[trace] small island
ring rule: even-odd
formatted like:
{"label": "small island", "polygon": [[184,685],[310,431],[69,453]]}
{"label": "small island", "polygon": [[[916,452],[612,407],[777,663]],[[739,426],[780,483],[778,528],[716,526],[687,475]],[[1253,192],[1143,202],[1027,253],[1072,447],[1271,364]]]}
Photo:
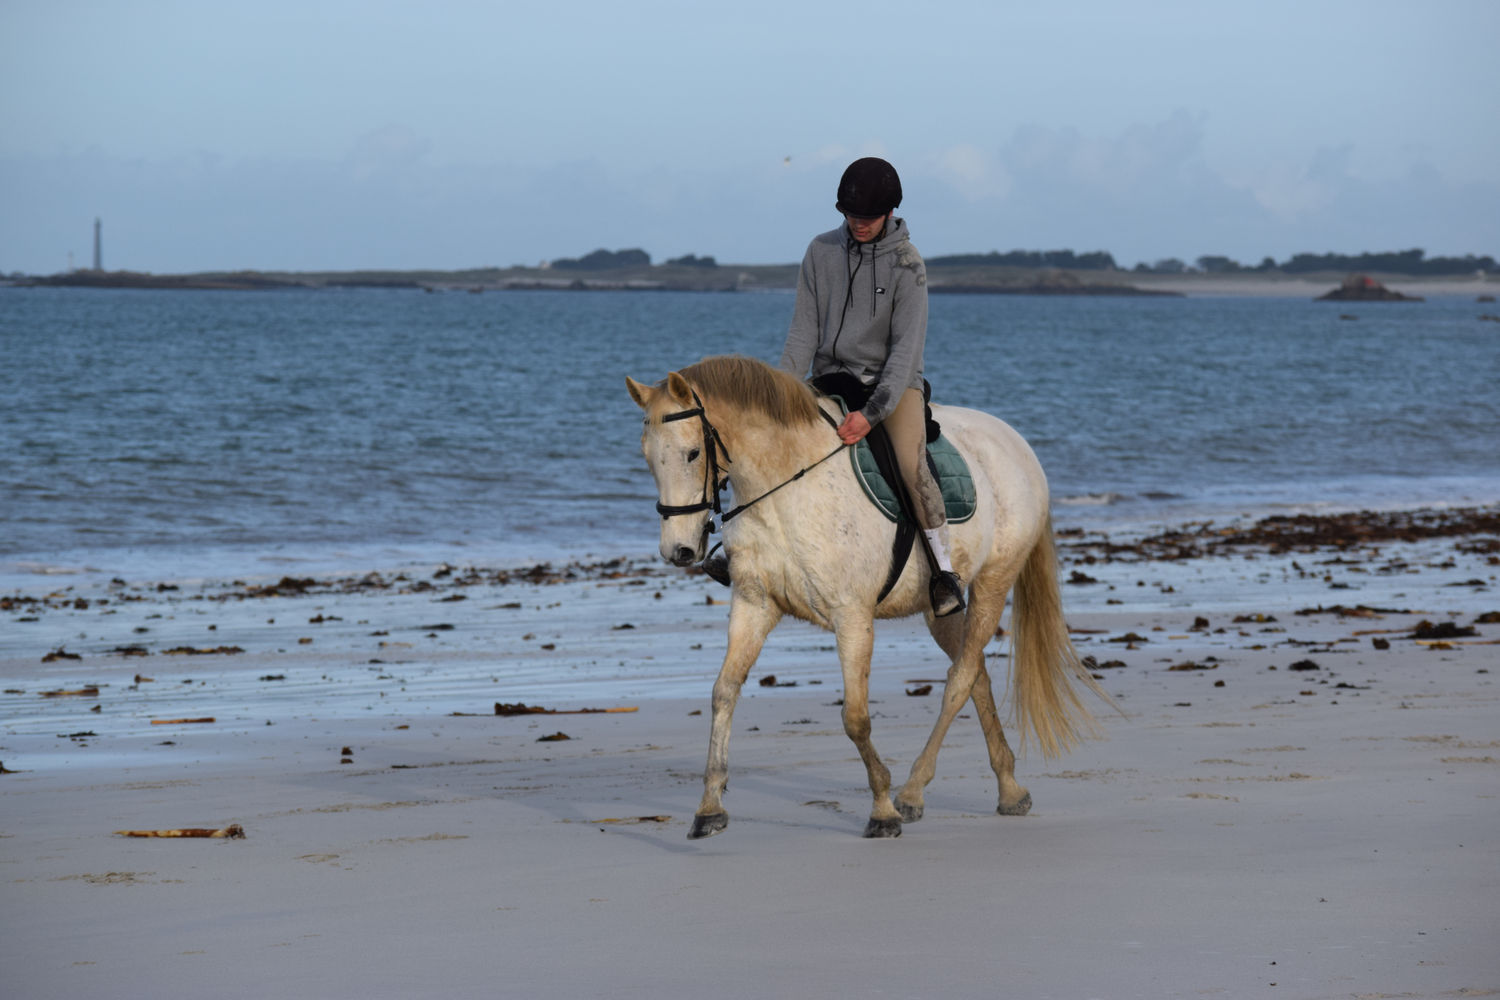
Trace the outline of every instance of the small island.
{"label": "small island", "polygon": [[1410,296],[1388,288],[1380,282],[1366,275],[1356,274],[1345,278],[1340,286],[1317,298],[1316,301],[1402,302],[1419,302],[1424,301],[1422,297]]}

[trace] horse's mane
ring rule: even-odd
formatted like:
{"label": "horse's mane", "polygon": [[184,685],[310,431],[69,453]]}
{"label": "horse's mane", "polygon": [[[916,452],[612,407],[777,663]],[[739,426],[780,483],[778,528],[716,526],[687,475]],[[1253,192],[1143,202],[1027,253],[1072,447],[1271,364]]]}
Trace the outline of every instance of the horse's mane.
{"label": "horse's mane", "polygon": [[706,358],[681,370],[680,374],[704,396],[744,409],[760,413],[783,425],[816,422],[820,417],[814,393],[808,385],[791,375],[753,358],[736,355],[726,355]]}

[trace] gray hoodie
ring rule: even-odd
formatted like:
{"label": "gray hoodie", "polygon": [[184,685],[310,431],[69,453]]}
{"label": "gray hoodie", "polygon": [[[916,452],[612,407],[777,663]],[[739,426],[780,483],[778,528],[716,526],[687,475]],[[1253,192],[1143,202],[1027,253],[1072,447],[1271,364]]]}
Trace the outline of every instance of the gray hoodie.
{"label": "gray hoodie", "polygon": [[861,411],[872,426],[889,416],[906,388],[921,388],[928,309],[925,264],[910,242],[904,220],[892,217],[880,239],[862,245],[854,241],[845,225],[813,238],[802,261],[793,316],[779,367],[800,377],[838,371],[848,371],[875,390]]}

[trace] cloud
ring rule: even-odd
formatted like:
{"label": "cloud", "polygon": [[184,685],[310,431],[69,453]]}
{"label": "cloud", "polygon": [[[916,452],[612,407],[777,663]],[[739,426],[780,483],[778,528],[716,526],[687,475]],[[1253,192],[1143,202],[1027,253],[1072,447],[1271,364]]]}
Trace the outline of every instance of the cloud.
{"label": "cloud", "polygon": [[1202,172],[1203,117],[1180,110],[1161,123],[1131,125],[1115,136],[1086,136],[1073,128],[1052,128],[1036,125],[1021,126],[1000,148],[1000,162],[1018,178],[1018,195],[1023,184],[1049,186],[1065,183],[1076,192],[1112,198],[1128,196],[1178,180],[1183,174]]}
{"label": "cloud", "polygon": [[1206,118],[1183,109],[1158,122],[1134,124],[1111,135],[1090,135],[1072,127],[1025,124],[988,149],[975,145],[952,146],[926,167],[933,191],[924,199],[937,214],[923,222],[921,231],[935,234],[922,249],[928,254],[997,249],[1041,249],[1108,250],[1124,263],[1149,255],[1184,254],[1177,248],[1188,229],[1212,217],[1242,212],[1249,197],[1228,187],[1208,168],[1203,155]]}
{"label": "cloud", "polygon": [[929,176],[968,201],[1020,202],[1038,198],[1060,201],[1126,201],[1176,189],[1186,177],[1200,177],[1204,171],[1202,151],[1205,115],[1179,110],[1159,123],[1135,124],[1112,136],[1088,136],[1073,127],[1055,127],[1032,123],[1017,127],[1010,137],[990,148],[969,141],[943,148],[923,163]]}
{"label": "cloud", "polygon": [[1293,224],[1327,209],[1335,200],[1339,191],[1354,182],[1348,170],[1352,157],[1352,146],[1346,144],[1336,147],[1318,149],[1307,164],[1286,160],[1273,161],[1254,168],[1238,168],[1224,176],[1227,184],[1251,192],[1256,202],[1282,223]]}
{"label": "cloud", "polygon": [[939,151],[931,158],[930,173],[943,181],[968,200],[1003,199],[1009,195],[1013,184],[1012,176],[998,157],[973,144],[958,144]]}
{"label": "cloud", "polygon": [[1280,159],[1226,173],[1225,185],[1249,194],[1261,211],[1249,222],[1267,235],[1267,253],[1280,257],[1293,252],[1393,250],[1421,247],[1432,255],[1495,254],[1500,238],[1500,184],[1451,180],[1430,163],[1417,160],[1401,175],[1383,178],[1362,177],[1354,170],[1357,148],[1347,143],[1315,149],[1305,160]]}
{"label": "cloud", "polygon": [[1420,164],[1396,179],[1367,179],[1355,173],[1356,147],[1349,143],[1312,149],[1304,158],[1223,169],[1211,163],[1205,151],[1211,123],[1208,116],[1180,109],[1160,121],[1133,124],[1110,135],[1091,135],[1071,127],[1024,124],[993,146],[953,146],[922,165],[924,176],[912,179],[925,207],[916,233],[926,254],[1017,249],[1109,250],[1122,265],[1169,256],[1191,259],[1203,253],[1222,253],[1248,263],[1308,250],[1354,252],[1422,247],[1435,254],[1495,253],[1500,244],[1500,183],[1452,181],[1429,164]]}

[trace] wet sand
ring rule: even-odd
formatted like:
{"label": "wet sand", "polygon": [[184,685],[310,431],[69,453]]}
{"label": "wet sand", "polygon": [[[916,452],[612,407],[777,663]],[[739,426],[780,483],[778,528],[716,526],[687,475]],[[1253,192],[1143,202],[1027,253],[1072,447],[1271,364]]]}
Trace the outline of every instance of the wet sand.
{"label": "wet sand", "polygon": [[[81,586],[59,578],[1,597],[0,856],[6,915],[0,958],[8,996],[536,996],[988,996],[1500,996],[1493,936],[1500,914],[1500,727],[1496,723],[1500,546],[1488,509],[1218,527],[1194,525],[1132,537],[1062,536],[1064,598],[1076,642],[1126,715],[1098,711],[1106,736],[1057,761],[1024,754],[1016,772],[1036,801],[1029,817],[999,817],[978,725],[961,718],[946,742],[923,818],[892,842],[860,839],[869,804],[863,769],[840,726],[838,669],[829,635],[789,622],[772,635],[735,716],[727,833],[700,843],[684,839],[700,789],[709,687],[723,647],[727,592],[703,579],[645,561],[500,570],[441,567],[317,579],[137,581]],[[945,664],[916,621],[878,625],[872,691],[876,746],[901,778],[932,724]],[[117,830],[219,829],[241,825],[244,839],[124,837]],[[618,713],[495,715],[495,702],[557,709],[627,708]],[[1003,677],[1006,643],[991,644],[991,672]]]}

